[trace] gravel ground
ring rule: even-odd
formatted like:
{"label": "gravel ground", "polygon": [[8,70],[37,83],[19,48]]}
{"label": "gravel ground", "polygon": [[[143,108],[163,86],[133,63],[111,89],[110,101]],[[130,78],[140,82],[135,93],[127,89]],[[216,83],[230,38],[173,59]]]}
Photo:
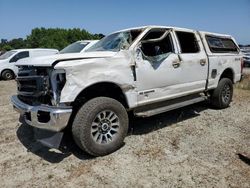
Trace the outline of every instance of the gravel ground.
{"label": "gravel ground", "polygon": [[245,74],[250,74],[250,68],[244,68],[243,71]]}
{"label": "gravel ground", "polygon": [[131,130],[125,141],[125,145],[118,151],[105,157],[93,158],[85,154],[78,149],[68,136],[64,141],[64,147],[61,151],[47,148],[36,142],[35,137],[38,132],[30,127],[18,121],[19,115],[14,111],[9,103],[9,97],[15,93],[15,81],[0,81],[0,187],[53,187],[57,186],[64,187],[184,187],[250,187],[250,170],[249,161],[244,161],[239,158],[238,153],[250,153],[250,91],[236,89],[233,101],[230,108],[222,110],[211,109],[207,104],[203,103],[144,119],[134,119],[130,121]]}

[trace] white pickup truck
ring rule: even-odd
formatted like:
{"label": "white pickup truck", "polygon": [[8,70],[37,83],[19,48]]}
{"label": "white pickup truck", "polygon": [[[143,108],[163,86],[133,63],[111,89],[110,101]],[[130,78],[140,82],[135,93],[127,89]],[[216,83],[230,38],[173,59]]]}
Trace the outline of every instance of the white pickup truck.
{"label": "white pickup truck", "polygon": [[19,74],[16,79],[18,88],[17,95],[13,96],[11,100],[15,109],[23,115],[26,123],[37,128],[49,130],[55,132],[52,137],[44,139],[43,143],[47,145],[53,145],[52,141],[58,140],[67,126],[72,130],[73,137],[77,145],[89,154],[96,156],[102,156],[113,152],[120,148],[127,133],[129,121],[127,111],[133,112],[135,116],[147,117],[209,99],[216,108],[225,108],[229,106],[233,95],[233,84],[240,81],[242,73],[242,56],[233,36],[204,32],[181,28],[158,26],[144,26],[146,27],[131,28],[113,33],[105,37],[90,48],[85,53],[71,54],[60,54],[52,56],[25,59],[18,62]]}

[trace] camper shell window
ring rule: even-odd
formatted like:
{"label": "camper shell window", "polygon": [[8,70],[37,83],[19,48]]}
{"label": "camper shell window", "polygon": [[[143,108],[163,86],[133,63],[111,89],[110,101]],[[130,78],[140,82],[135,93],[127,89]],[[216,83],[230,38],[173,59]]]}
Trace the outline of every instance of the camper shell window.
{"label": "camper shell window", "polygon": [[238,53],[239,51],[237,46],[231,38],[225,38],[221,37],[213,36],[206,35],[206,39],[211,52],[216,53]]}

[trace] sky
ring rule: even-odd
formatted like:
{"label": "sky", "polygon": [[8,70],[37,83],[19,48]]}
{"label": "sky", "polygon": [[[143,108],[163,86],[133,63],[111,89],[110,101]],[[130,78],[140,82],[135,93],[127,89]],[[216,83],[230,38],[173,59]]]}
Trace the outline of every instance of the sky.
{"label": "sky", "polygon": [[199,0],[174,0],[170,1],[166,0],[105,0],[50,0],[0,0],[0,37],[8,40],[21,37],[24,38],[31,33],[31,30],[36,27],[55,28],[78,28],[85,29],[92,33],[99,33],[108,34],[115,31],[131,27],[147,25],[155,25],[174,26],[206,31],[229,34],[233,35],[240,44],[250,44],[250,0],[209,0],[205,1]]}

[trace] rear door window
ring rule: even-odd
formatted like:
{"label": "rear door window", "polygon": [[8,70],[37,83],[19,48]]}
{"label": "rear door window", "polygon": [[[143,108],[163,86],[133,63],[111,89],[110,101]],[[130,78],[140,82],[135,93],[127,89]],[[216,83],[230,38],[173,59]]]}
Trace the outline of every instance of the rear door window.
{"label": "rear door window", "polygon": [[199,47],[198,42],[194,33],[188,32],[176,31],[176,33],[179,43],[181,49],[181,53],[198,53],[200,51]]}

